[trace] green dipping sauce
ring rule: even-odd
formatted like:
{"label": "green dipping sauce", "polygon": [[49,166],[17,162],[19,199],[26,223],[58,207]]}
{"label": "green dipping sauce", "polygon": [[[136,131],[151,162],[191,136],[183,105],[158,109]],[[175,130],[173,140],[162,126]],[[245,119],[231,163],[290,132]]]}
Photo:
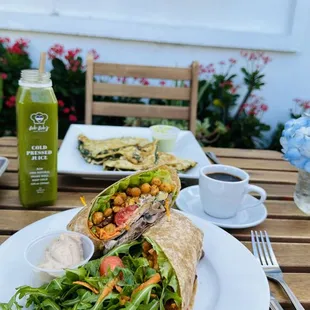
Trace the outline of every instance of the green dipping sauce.
{"label": "green dipping sauce", "polygon": [[16,98],[17,119],[18,151],[19,157],[19,192],[21,204],[25,207],[35,207],[39,206],[52,205],[57,198],[57,162],[58,140],[58,104],[52,87],[46,83],[37,87],[35,83],[21,83]]}

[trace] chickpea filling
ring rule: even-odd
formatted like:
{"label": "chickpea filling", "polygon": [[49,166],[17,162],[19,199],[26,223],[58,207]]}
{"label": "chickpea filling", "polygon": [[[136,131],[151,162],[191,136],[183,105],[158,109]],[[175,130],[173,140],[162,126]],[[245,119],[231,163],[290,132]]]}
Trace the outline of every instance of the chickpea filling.
{"label": "chickpea filling", "polygon": [[139,214],[139,210],[146,201],[160,201],[168,214],[169,201],[167,196],[175,190],[174,185],[170,184],[166,182],[162,182],[160,178],[153,177],[150,183],[144,183],[139,186],[133,187],[129,187],[122,192],[118,192],[111,196],[109,203],[107,203],[105,209],[92,213],[88,221],[88,227],[95,236],[102,240],[107,240],[115,238],[121,234],[125,230],[130,228],[126,226],[132,217]]}

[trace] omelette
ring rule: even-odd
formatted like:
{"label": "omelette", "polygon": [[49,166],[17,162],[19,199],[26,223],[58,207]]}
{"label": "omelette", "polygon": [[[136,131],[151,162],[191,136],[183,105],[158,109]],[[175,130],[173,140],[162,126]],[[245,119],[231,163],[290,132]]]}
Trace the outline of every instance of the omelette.
{"label": "omelette", "polygon": [[179,172],[184,172],[195,166],[197,162],[187,159],[181,159],[170,153],[160,152],[158,150],[158,140],[151,142],[145,138],[126,137],[103,140],[92,140],[87,138],[86,136],[80,135],[78,148],[82,156],[88,163],[102,165],[104,170],[125,171],[138,171],[150,169],[159,165],[166,165],[175,169]]}
{"label": "omelette", "polygon": [[151,142],[146,139],[142,138],[126,137],[120,138],[116,138],[101,140],[94,140],[90,139],[84,135],[78,135],[78,148],[80,152],[83,157],[88,163],[95,164],[99,165],[103,163],[104,159],[115,155],[119,152],[124,148],[131,146],[142,146]]}

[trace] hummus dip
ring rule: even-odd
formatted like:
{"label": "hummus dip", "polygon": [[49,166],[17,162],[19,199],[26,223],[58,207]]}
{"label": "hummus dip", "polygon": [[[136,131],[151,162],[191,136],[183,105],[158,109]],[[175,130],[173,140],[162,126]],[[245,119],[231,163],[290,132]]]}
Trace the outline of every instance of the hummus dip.
{"label": "hummus dip", "polygon": [[84,259],[83,254],[83,248],[81,238],[78,236],[63,233],[56,239],[52,242],[50,246],[46,249],[44,257],[44,261],[38,267],[50,270],[58,270],[66,268],[72,267],[80,263]]}

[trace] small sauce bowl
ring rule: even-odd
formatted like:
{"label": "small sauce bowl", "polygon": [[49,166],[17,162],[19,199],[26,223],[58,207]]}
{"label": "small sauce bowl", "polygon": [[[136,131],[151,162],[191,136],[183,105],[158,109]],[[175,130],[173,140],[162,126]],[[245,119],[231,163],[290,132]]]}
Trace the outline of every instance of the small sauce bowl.
{"label": "small sauce bowl", "polygon": [[38,266],[43,263],[45,256],[46,249],[50,247],[52,243],[56,240],[63,234],[67,234],[80,237],[82,243],[83,251],[83,260],[79,263],[66,269],[75,269],[85,264],[90,260],[94,253],[94,245],[90,238],[82,234],[76,232],[64,231],[58,231],[43,236],[36,239],[31,242],[26,249],[24,253],[24,257],[26,261],[35,273],[37,273],[43,282],[48,282],[52,279],[56,277],[62,277],[65,273],[65,269],[46,269]]}
{"label": "small sauce bowl", "polygon": [[158,140],[158,147],[159,151],[164,152],[172,152],[174,148],[176,143],[177,137],[180,131],[180,129],[176,127],[165,125],[156,125],[150,127],[152,134],[154,140]]}

